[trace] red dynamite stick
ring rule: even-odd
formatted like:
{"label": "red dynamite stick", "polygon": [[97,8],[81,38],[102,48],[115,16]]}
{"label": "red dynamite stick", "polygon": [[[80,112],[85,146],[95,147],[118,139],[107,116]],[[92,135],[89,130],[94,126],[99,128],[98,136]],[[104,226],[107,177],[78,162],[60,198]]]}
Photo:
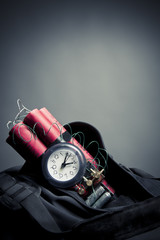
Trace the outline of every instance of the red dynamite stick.
{"label": "red dynamite stick", "polygon": [[10,136],[8,137],[6,141],[26,160],[31,161],[31,160],[39,158],[46,150],[47,149],[46,147],[37,137],[32,131],[32,130],[27,127],[23,122],[20,122],[13,127],[9,133]]}
{"label": "red dynamite stick", "polygon": [[51,124],[55,124],[54,128],[55,127],[56,127],[58,131],[59,129],[60,131],[60,133],[63,134],[66,130],[57,120],[44,106],[43,108],[42,108],[39,110],[44,116]]}
{"label": "red dynamite stick", "polygon": [[61,129],[57,125],[55,121],[55,119],[52,123],[44,116],[45,115],[38,110],[39,109],[34,109],[24,118],[23,122],[27,125],[33,129],[33,130],[37,135],[40,140],[44,143],[46,147],[49,147],[56,139],[60,137],[61,133]]}
{"label": "red dynamite stick", "polygon": [[[61,134],[62,134],[67,131],[54,117],[46,108],[41,108],[40,111],[48,120],[52,125],[52,123],[56,123],[58,129],[60,129]],[[80,148],[84,155],[86,159],[86,160],[90,160],[95,166],[97,165],[96,162],[86,149],[74,138],[71,138],[70,143],[71,143],[79,148]]]}

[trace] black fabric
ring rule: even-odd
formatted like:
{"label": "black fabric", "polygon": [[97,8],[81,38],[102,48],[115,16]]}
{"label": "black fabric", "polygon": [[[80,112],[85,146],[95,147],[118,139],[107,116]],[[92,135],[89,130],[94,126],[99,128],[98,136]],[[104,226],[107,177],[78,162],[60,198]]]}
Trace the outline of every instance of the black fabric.
{"label": "black fabric", "polygon": [[34,185],[34,187],[33,188],[33,183],[29,182],[28,181],[26,185],[25,186],[23,182],[17,179],[17,180],[8,174],[7,173],[3,173],[0,177],[0,181],[1,191],[2,193],[0,197],[0,200],[2,204],[10,209],[17,210],[23,208],[39,223],[41,227],[48,231],[55,233],[61,233],[61,231],[58,226],[54,218],[47,209],[44,205],[40,199],[40,194],[41,192],[39,186]]}
{"label": "black fabric", "polygon": [[[0,216],[2,224],[2,240],[7,239],[25,239],[37,237],[37,234],[46,239],[69,239],[80,236],[87,240],[89,235],[94,239],[124,239],[160,226],[160,181],[142,170],[136,169],[130,169],[114,161],[112,157],[108,155],[106,171],[106,179],[111,186],[115,189],[115,193],[110,202],[105,205],[102,209],[94,209],[87,206],[84,201],[75,191],[71,190],[53,189],[49,184],[45,182],[41,174],[40,163],[38,168],[37,166],[38,162],[30,164],[26,163],[21,167],[6,170],[5,173],[9,174],[16,182],[29,187],[40,202],[38,207],[32,198],[26,202],[34,213],[32,215],[22,203],[18,208],[9,207],[6,202],[0,200]],[[106,157],[105,147],[100,134],[94,127],[86,123],[78,122],[67,124],[65,127],[71,134],[82,132],[85,137],[85,146],[92,156],[97,156],[100,160],[102,166],[104,163],[104,157]],[[40,213],[37,219],[33,216],[41,210],[41,205],[47,210],[49,214],[55,221],[61,233],[59,234],[55,231],[51,231],[52,223],[44,217],[45,224],[51,225],[47,230],[39,222],[38,218],[42,218],[43,212]],[[1,199],[3,199],[5,194],[3,190],[5,183],[7,186],[7,179],[2,186],[0,180],[1,190]],[[77,133],[77,140],[80,140]]]}

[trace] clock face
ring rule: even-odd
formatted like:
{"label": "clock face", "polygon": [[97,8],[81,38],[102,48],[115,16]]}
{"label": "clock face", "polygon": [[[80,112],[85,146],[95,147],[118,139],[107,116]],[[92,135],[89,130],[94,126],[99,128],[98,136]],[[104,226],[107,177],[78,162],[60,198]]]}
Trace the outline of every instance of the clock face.
{"label": "clock face", "polygon": [[47,167],[50,174],[53,178],[59,181],[64,181],[72,179],[73,177],[77,175],[80,166],[78,157],[72,150],[68,149],[58,149],[53,153],[51,154],[48,160]]}
{"label": "clock face", "polygon": [[42,169],[44,176],[49,182],[51,184],[56,187],[64,188],[73,186],[81,180],[85,172],[86,168],[86,160],[83,154],[80,149],[72,144],[68,143],[60,143],[53,146],[47,150],[42,160]]}

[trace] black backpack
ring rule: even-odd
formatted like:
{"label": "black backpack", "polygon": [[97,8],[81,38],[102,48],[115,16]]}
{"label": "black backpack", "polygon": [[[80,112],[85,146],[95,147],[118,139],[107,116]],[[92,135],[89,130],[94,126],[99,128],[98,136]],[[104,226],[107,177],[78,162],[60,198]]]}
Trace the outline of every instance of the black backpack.
{"label": "black backpack", "polygon": [[[118,163],[108,154],[106,170],[106,181],[115,189],[115,193],[112,198],[103,208],[94,209],[86,205],[82,198],[74,190],[56,189],[45,183],[40,175],[39,169],[33,164],[26,163],[22,166],[12,168],[0,173],[0,201],[1,235],[2,240],[10,239],[13,240],[43,237],[47,240],[50,239],[66,239],[79,238],[88,239],[88,237],[92,239],[125,239],[156,228],[160,226],[160,179],[157,179],[142,170],[138,169],[128,168]],[[94,127],[89,124],[81,122],[75,122],[65,126],[66,130],[69,125],[72,129],[73,133],[80,131],[84,133],[85,137],[85,144],[88,145],[93,139],[98,142],[101,149],[105,149],[100,133]],[[88,150],[91,155],[95,155],[96,148],[93,144]],[[99,155],[99,159],[103,159],[101,154],[106,154],[105,150]]]}

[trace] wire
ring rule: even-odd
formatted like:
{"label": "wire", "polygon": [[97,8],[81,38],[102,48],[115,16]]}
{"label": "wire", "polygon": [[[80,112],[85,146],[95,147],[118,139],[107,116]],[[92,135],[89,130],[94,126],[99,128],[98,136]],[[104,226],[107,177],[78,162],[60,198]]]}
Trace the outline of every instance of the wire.
{"label": "wire", "polygon": [[10,119],[6,125],[8,129],[10,129],[18,123],[22,121],[24,118],[31,110],[30,110],[23,105],[21,100],[19,99],[18,98],[17,103],[18,109],[19,111],[12,122]]}

